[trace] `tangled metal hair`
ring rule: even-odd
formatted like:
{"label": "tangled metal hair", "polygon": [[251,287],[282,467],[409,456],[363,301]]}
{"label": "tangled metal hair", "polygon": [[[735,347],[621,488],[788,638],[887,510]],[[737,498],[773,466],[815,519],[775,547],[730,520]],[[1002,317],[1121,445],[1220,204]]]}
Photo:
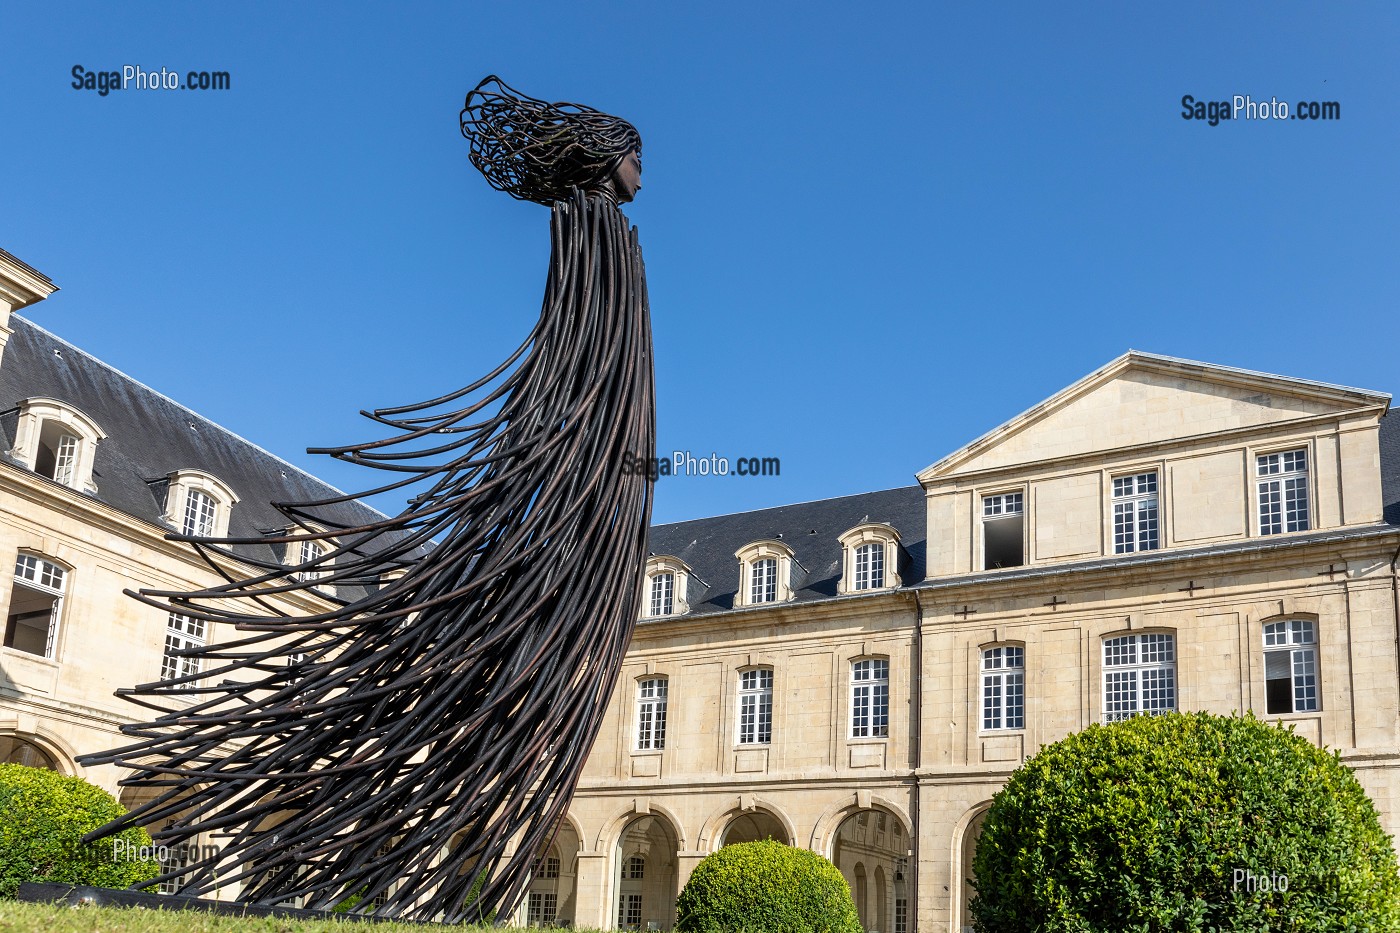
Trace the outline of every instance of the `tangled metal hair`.
{"label": "tangled metal hair", "polygon": [[551,103],[524,95],[491,74],[468,93],[460,118],[461,131],[471,146],[470,159],[492,187],[519,199],[549,205],[568,196],[573,187],[586,189],[607,178],[620,160],[630,151],[641,152],[641,138],[636,129],[625,120],[576,103]]}

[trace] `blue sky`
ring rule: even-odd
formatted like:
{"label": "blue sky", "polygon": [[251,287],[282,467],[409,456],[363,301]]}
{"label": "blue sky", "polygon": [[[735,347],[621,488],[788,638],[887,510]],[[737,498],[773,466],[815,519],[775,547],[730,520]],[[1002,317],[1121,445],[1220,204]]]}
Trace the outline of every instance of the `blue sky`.
{"label": "blue sky", "polygon": [[[515,348],[538,314],[548,254],[547,209],[493,192],[469,164],[456,120],[466,90],[493,71],[532,95],[579,101],[628,117],[644,135],[645,186],[628,213],[642,229],[656,339],[659,450],[782,458],[780,478],[669,478],[657,485],[656,520],[668,521],[887,488],[1130,348],[1395,392],[1398,330],[1400,8],[1392,4],[828,4],[820,3],[590,4],[55,4],[3,2],[0,245],[54,278],[63,291],[27,313],[42,325],[211,418],[346,489],[373,479],[302,450],[374,436],[358,409],[417,401],[471,381]],[[1340,121],[1184,121],[1182,95],[1340,102]],[[229,71],[230,91],[75,91],[71,70],[120,68]]]}

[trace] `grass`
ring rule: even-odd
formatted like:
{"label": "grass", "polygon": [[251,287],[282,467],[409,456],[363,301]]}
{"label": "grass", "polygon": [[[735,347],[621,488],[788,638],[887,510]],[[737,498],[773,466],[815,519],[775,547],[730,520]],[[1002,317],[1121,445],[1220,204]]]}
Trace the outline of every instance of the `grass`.
{"label": "grass", "polygon": [[[444,927],[404,923],[358,923],[323,920],[314,921],[276,918],[240,918],[193,911],[155,911],[143,909],[85,906],[78,907],[0,900],[0,933],[442,933]],[[463,926],[462,931],[485,931],[492,928]]]}

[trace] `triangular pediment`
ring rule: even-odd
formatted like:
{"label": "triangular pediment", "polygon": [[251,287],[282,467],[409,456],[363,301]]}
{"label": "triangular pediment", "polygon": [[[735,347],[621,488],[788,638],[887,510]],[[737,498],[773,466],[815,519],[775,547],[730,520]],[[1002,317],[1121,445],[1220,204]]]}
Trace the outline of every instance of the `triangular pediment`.
{"label": "triangular pediment", "polygon": [[1114,451],[1202,437],[1361,409],[1385,410],[1391,397],[1381,393],[1131,351],[924,470],[918,477],[923,482],[950,475],[984,471],[1099,452]]}

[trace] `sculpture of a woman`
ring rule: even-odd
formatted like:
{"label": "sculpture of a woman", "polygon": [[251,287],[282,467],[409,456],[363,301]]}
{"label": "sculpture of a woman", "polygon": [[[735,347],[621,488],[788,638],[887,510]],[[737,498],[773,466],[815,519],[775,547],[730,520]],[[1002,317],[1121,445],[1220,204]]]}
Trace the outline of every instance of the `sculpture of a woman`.
{"label": "sculpture of a woman", "polygon": [[[356,911],[454,922],[511,910],[527,883],[530,864],[559,826],[603,714],[636,618],[651,502],[650,480],[620,467],[625,457],[653,456],[654,414],[649,313],[637,234],[619,209],[640,187],[640,137],[629,123],[585,107],[530,99],[491,76],[468,94],[460,122],[475,164],[496,189],[550,206],[552,251],[542,314],[526,341],[495,371],[459,391],[424,403],[367,413],[395,433],[386,439],[319,452],[393,473],[392,481],[364,493],[279,507],[289,531],[263,539],[189,539],[199,551],[257,565],[257,572],[199,592],[142,591],[137,598],[193,618],[237,626],[240,638],[183,652],[200,659],[201,673],[123,691],[161,715],[123,730],[137,739],[124,748],[82,759],[133,769],[125,783],[154,798],[94,835],[171,819],[154,841],[173,846],[201,835],[218,850],[180,869],[184,894],[197,896],[241,880],[246,901],[276,903],[300,896],[306,906],[328,908],[358,894]],[[309,539],[324,551],[301,561],[250,561],[244,545],[274,543],[294,550]],[[355,501],[399,488],[414,490],[406,509],[393,518],[369,516]],[[305,593],[318,608],[289,615],[288,602]],[[194,706],[171,705],[168,692],[181,688]]]}

